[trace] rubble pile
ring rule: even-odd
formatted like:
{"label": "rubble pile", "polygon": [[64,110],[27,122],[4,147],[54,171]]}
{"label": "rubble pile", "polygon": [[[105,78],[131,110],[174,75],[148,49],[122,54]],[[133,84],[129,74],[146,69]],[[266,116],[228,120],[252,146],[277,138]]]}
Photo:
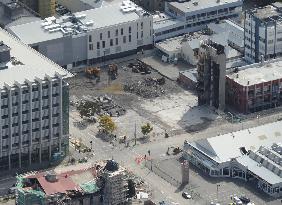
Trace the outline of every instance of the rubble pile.
{"label": "rubble pile", "polygon": [[89,111],[90,112],[94,110],[95,110],[95,113],[92,112],[92,116],[88,117],[91,119],[93,118],[94,120],[92,121],[97,121],[94,119],[98,116],[103,115],[108,115],[112,117],[116,117],[124,115],[126,111],[123,107],[117,104],[112,98],[107,95],[103,95],[103,96],[96,97],[88,96],[83,96],[83,99],[79,101],[76,103],[76,107],[79,107],[79,105],[84,105],[88,104],[95,106],[95,108],[90,106],[91,107],[88,106],[87,108]]}
{"label": "rubble pile", "polygon": [[150,74],[151,72],[151,66],[150,66],[139,60],[138,59],[137,63],[130,63],[129,62],[128,67],[132,69],[132,72],[136,73],[140,73],[144,75],[145,74]]}
{"label": "rubble pile", "polygon": [[161,86],[165,84],[165,78],[158,78],[160,79],[154,78],[149,77],[147,78],[146,78],[142,81],[133,82],[129,82],[124,85],[124,91],[136,94],[144,98],[152,98],[159,97],[165,94],[165,89]]}

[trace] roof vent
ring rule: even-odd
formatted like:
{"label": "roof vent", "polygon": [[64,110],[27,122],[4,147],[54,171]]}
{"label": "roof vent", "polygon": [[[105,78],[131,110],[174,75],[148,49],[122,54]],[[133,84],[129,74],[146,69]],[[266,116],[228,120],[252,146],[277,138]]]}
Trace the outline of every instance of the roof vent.
{"label": "roof vent", "polygon": [[192,5],[197,6],[198,4],[198,2],[196,1],[192,3],[194,4]]}

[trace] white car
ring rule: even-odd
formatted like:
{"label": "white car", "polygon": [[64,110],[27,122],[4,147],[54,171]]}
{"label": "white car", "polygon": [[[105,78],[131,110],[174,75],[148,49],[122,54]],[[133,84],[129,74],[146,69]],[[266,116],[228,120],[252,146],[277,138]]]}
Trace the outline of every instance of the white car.
{"label": "white car", "polygon": [[238,198],[240,197],[234,196],[233,199],[236,204],[237,205],[242,205],[244,203]]}

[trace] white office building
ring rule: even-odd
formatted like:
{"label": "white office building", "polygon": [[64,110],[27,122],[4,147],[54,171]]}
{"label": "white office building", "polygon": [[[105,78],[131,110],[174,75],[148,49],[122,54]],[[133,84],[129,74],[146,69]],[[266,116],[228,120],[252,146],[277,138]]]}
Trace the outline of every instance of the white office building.
{"label": "white office building", "polygon": [[[153,31],[152,29],[153,19],[151,15],[130,1],[124,1],[124,2],[76,13],[71,16],[64,16],[59,18],[51,17],[44,20],[16,26],[8,27],[8,31],[15,35],[25,43],[31,46],[50,59],[62,66],[69,68],[83,64],[88,64],[99,63],[105,60],[122,57],[132,54],[136,54],[137,51],[152,46],[153,40]],[[30,34],[32,30],[33,35]]]}
{"label": "white office building", "polygon": [[251,10],[245,12],[245,32],[244,36],[245,42],[245,59],[252,63],[259,62],[273,58],[282,56],[282,13],[281,11],[282,7],[282,3],[275,3],[262,8],[258,8]]}
{"label": "white office building", "polygon": [[69,129],[68,116],[68,107],[69,101],[68,84],[63,80],[72,75],[62,68],[15,38],[7,32],[1,29],[0,34],[1,43],[0,46],[0,134],[0,169],[6,169],[26,167],[32,164],[51,160],[55,153],[67,152],[68,148]]}
{"label": "white office building", "polygon": [[172,37],[186,33],[197,31],[202,29],[208,24],[212,22],[216,22],[220,20],[232,18],[237,18],[241,14],[243,2],[242,0],[197,0],[195,1],[186,1],[182,2],[178,1],[172,2],[166,2],[165,7],[165,14],[161,13],[154,16],[154,40],[155,42]]}
{"label": "white office building", "polygon": [[282,131],[282,121],[272,123],[218,136],[205,139],[198,140],[194,142],[189,142],[185,141],[184,146],[183,157],[188,160],[195,166],[211,177],[228,177],[245,181],[249,181],[267,194],[273,197],[282,197]]}

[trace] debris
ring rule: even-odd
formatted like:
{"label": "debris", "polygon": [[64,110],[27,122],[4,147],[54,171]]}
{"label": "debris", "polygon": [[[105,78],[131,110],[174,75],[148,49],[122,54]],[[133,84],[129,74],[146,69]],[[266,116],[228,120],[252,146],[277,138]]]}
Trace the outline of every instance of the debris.
{"label": "debris", "polygon": [[144,98],[152,98],[159,97],[165,94],[165,89],[161,87],[165,84],[165,79],[163,78],[159,78],[159,79],[148,77],[149,78],[145,78],[143,81],[133,82],[129,82],[124,85],[124,91],[137,94],[138,95]]}
{"label": "debris", "polygon": [[82,108],[84,112],[81,113],[85,113],[87,114],[82,116],[82,117],[86,117],[89,122],[94,122],[94,124],[97,120],[97,117],[103,115],[108,115],[112,117],[116,117],[124,115],[126,111],[123,107],[117,104],[112,98],[107,95],[102,95],[104,96],[95,97],[87,96],[83,96],[83,99],[77,102],[76,105],[77,109],[81,110]]}
{"label": "debris", "polygon": [[139,60],[137,60],[137,62],[135,64],[133,63],[128,64],[128,67],[132,69],[132,72],[137,73],[146,74],[150,74],[151,72],[151,67],[143,62]]}

